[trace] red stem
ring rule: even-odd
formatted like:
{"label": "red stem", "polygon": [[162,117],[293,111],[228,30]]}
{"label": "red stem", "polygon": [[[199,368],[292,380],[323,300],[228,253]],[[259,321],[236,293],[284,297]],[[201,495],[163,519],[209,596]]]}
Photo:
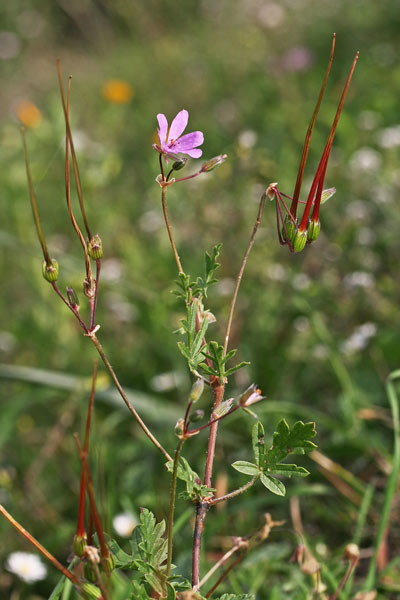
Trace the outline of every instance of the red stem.
{"label": "red stem", "polygon": [[[337,126],[347,94],[354,70],[359,56],[359,51],[356,54],[342,93],[338,107],[327,142],[325,147],[312,184],[302,219],[299,228],[299,232],[304,232],[307,226],[308,218],[314,200],[314,196],[318,185],[323,185],[328,160]],[[313,214],[313,218],[318,217],[319,206],[321,198],[315,200],[315,204]]]}
{"label": "red stem", "polygon": [[290,211],[294,218],[296,218],[298,202],[300,193],[303,176],[307,158],[309,149],[310,141],[314,124],[316,120],[322,100],[331,68],[335,46],[335,34],[334,32],[333,37],[330,57],[327,70],[325,75],[316,106],[309,125],[306,135],[301,159],[298,172],[295,188]]}

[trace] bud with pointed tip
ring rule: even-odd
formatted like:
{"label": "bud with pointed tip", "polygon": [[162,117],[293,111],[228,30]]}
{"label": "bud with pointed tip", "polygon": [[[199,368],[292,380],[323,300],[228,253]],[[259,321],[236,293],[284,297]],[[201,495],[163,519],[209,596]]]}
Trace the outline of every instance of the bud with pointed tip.
{"label": "bud with pointed tip", "polygon": [[172,168],[175,172],[176,171],[180,170],[186,166],[188,159],[184,157],[180,157],[173,163]]}
{"label": "bud with pointed tip", "polygon": [[204,388],[204,381],[202,378],[198,378],[194,383],[191,390],[190,394],[189,399],[192,403],[196,403],[200,398],[203,392]]}
{"label": "bud with pointed tip", "polygon": [[92,278],[90,282],[86,277],[83,283],[83,290],[85,295],[88,299],[92,299],[94,297],[95,293],[95,283]]}
{"label": "bud with pointed tip", "polygon": [[201,171],[204,172],[209,172],[213,170],[217,167],[221,165],[226,159],[227,158],[227,154],[221,154],[219,155],[214,157],[202,164]]}
{"label": "bud with pointed tip", "polygon": [[313,242],[317,239],[320,232],[321,227],[319,219],[317,221],[311,220],[308,226],[307,231],[307,239],[309,242]]}
{"label": "bud with pointed tip", "polygon": [[81,557],[84,555],[87,547],[87,539],[86,534],[82,536],[81,535],[75,534],[73,538],[72,548],[75,555]]}
{"label": "bud with pointed tip", "polygon": [[88,244],[88,253],[91,258],[95,260],[101,259],[103,256],[102,242],[100,236],[96,233],[91,239]]}
{"label": "bud with pointed tip", "polygon": [[347,559],[351,561],[358,561],[360,555],[360,551],[358,545],[354,543],[351,543],[346,546],[344,556]]}
{"label": "bud with pointed tip", "polygon": [[93,600],[91,599],[97,600],[101,598],[101,590],[95,586],[89,583],[90,584],[86,583],[81,586],[81,592],[83,596],[86,600]]}
{"label": "bud with pointed tip", "polygon": [[179,437],[181,437],[183,435],[184,431],[184,419],[182,418],[180,418],[177,422],[175,426],[175,434]]}
{"label": "bud with pointed tip", "polygon": [[203,419],[204,417],[204,410],[198,409],[191,413],[189,417],[189,422],[194,423],[199,421]]}
{"label": "bud with pointed tip", "polygon": [[102,558],[101,560],[101,564],[103,568],[105,573],[108,575],[112,574],[111,573],[115,567],[115,561],[114,557],[110,554],[107,556]]}
{"label": "bud with pointed tip", "polygon": [[225,415],[231,409],[233,402],[233,397],[222,402],[213,413],[213,417],[215,418],[219,418]]}
{"label": "bud with pointed tip", "polygon": [[66,290],[67,296],[69,301],[71,305],[76,311],[79,310],[79,300],[76,291],[71,287],[67,287]]}
{"label": "bud with pointed tip", "polygon": [[84,575],[87,580],[93,583],[97,582],[96,581],[96,573],[91,563],[85,560],[84,565]]}
{"label": "bud with pointed tip", "polygon": [[55,259],[51,259],[51,264],[48,264],[45,260],[43,263],[42,270],[42,274],[45,280],[51,283],[57,281],[58,279],[59,271],[59,267],[58,263]]}
{"label": "bud with pointed tip", "polygon": [[297,230],[292,243],[294,252],[301,252],[304,248],[306,244],[307,240],[307,231],[303,231]]}
{"label": "bud with pointed tip", "polygon": [[293,244],[297,229],[297,223],[288,215],[286,215],[282,227],[282,236],[284,240],[292,244]]}

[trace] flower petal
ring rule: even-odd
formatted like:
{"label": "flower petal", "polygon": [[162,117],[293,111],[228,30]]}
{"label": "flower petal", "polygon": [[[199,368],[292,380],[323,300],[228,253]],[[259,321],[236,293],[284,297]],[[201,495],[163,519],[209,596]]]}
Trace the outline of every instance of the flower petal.
{"label": "flower petal", "polygon": [[165,145],[167,135],[168,127],[168,122],[165,115],[163,114],[157,114],[157,118],[159,126],[158,135],[161,146]]}
{"label": "flower petal", "polygon": [[182,150],[181,152],[188,155],[193,158],[198,158],[202,156],[202,150],[200,149],[193,149],[183,152]]}
{"label": "flower petal", "polygon": [[181,134],[182,134],[186,127],[188,122],[188,111],[184,109],[179,112],[173,120],[170,127],[168,138],[168,140],[177,140]]}
{"label": "flower petal", "polygon": [[176,152],[186,152],[200,145],[204,142],[204,137],[202,132],[196,131],[197,132],[192,132],[183,136],[176,141],[173,145]]}

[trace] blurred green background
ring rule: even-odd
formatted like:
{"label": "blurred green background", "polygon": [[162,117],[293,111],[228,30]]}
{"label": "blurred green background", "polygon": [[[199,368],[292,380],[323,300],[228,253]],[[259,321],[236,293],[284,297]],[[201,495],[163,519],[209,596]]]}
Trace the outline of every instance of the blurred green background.
{"label": "blurred green background", "polygon": [[[190,379],[173,333],[183,315],[182,304],[170,293],[177,272],[163,223],[157,183],[158,157],[152,148],[158,111],[170,119],[184,107],[190,112],[188,131],[204,131],[204,158],[227,152],[229,160],[215,172],[168,190],[169,211],[185,271],[195,276],[202,273],[204,251],[223,241],[219,282],[210,293],[208,308],[218,317],[209,334],[222,341],[233,285],[264,188],[273,180],[289,195],[293,191],[302,145],[328,61],[332,33],[336,31],[336,55],[312,141],[303,192],[305,197],[323,148],[356,49],[360,57],[337,132],[326,179],[326,187],[336,186],[337,194],[321,209],[322,232],[317,242],[295,257],[277,243],[274,204],[266,204],[262,225],[243,280],[232,337],[240,359],[252,362],[230,382],[229,397],[256,381],[268,398],[256,410],[270,435],[279,417],[317,421],[319,451],[352,473],[345,476],[318,455],[301,463],[312,472],[308,480],[288,481],[286,498],[275,498],[258,487],[207,517],[204,563],[215,561],[233,535],[247,535],[262,525],[265,511],[288,524],[245,561],[241,574],[232,574],[220,591],[253,592],[260,598],[306,598],[313,588],[312,579],[288,561],[296,545],[291,516],[299,498],[305,536],[316,559],[325,565],[322,578],[331,594],[330,580],[344,573],[343,547],[356,536],[361,497],[367,483],[375,486],[373,502],[359,539],[363,553],[355,581],[365,576],[391,461],[393,430],[383,382],[388,373],[400,365],[398,267],[400,214],[397,208],[399,182],[400,2],[396,0],[281,0],[190,0],[129,2],[122,0],[18,0],[0,5],[1,264],[0,347],[1,359],[0,500],[52,553],[65,563],[75,526],[79,468],[72,432],[82,430],[95,351],[41,275],[41,253],[32,222],[18,118],[27,124],[27,141],[41,218],[51,254],[60,261],[60,288],[71,285],[80,292],[83,315],[86,309],[81,289],[84,269],[79,243],[70,226],[64,198],[64,126],[56,72],[56,57],[61,59],[65,79],[72,74],[71,117],[90,225],[103,239],[104,255],[97,322],[102,325],[99,336],[122,383],[136,395],[137,407],[171,453],[174,447],[173,425],[185,408]],[[147,506],[161,519],[166,516],[169,480],[158,453],[147,441],[111,389],[106,373],[101,369],[93,435],[92,456],[101,508],[109,532],[114,515]],[[215,473],[221,490],[244,484],[245,478],[229,467],[234,460],[250,458],[251,417],[237,414],[220,427]],[[0,596],[14,600],[46,598],[59,575],[50,569],[46,580],[28,586],[3,568],[11,551],[31,549],[5,521],[0,521]],[[174,562],[189,575],[192,508],[179,500],[176,514],[182,515]],[[392,563],[381,578],[378,598],[399,597],[399,567]],[[207,439],[205,433],[186,444],[184,455],[202,473]],[[394,512],[387,538],[387,564],[394,558],[400,541],[398,512]],[[208,412],[210,396],[201,401]],[[185,169],[196,170],[196,160]]]}

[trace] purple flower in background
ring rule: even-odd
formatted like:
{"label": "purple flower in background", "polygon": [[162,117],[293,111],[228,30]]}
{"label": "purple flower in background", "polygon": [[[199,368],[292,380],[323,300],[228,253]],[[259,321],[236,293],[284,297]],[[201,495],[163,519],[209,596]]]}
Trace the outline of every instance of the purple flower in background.
{"label": "purple flower in background", "polygon": [[193,158],[199,158],[202,154],[202,150],[196,147],[203,143],[204,139],[203,133],[199,131],[192,132],[182,136],[188,122],[188,111],[182,109],[173,120],[169,128],[167,119],[164,114],[158,114],[157,117],[159,127],[158,131],[159,145],[154,145],[154,148],[162,154],[186,154]]}

